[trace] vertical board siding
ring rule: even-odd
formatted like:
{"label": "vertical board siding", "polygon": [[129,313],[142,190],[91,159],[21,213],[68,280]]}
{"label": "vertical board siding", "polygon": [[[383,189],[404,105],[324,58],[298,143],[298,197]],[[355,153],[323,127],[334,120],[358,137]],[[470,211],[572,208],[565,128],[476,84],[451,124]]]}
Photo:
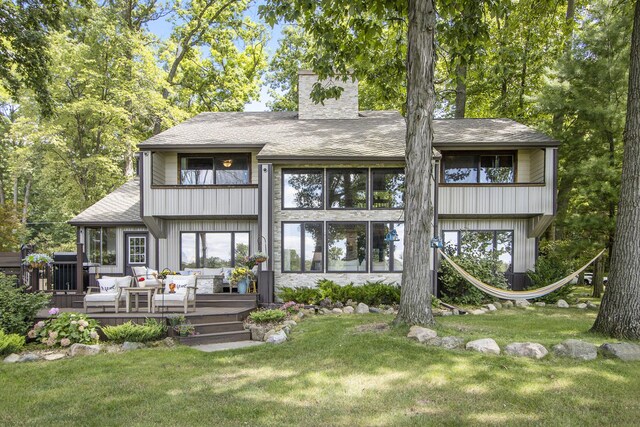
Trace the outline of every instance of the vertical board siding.
{"label": "vertical board siding", "polygon": [[165,163],[164,167],[165,173],[166,178],[165,185],[179,185],[178,178],[179,171],[178,158],[178,154],[175,152],[170,152],[168,153],[162,153],[165,159]]}
{"label": "vertical board siding", "polygon": [[532,150],[525,149],[527,150],[518,150],[517,155],[517,173],[516,182],[530,182],[531,155]]}
{"label": "vertical board siding", "polygon": [[[124,273],[124,265],[126,253],[125,241],[124,240],[125,233],[142,232],[148,232],[147,228],[142,226],[126,226],[128,227],[119,226],[114,228],[116,229],[116,265],[112,266],[100,266],[98,270],[101,275],[115,274],[119,275]],[[155,253],[155,239],[151,233],[148,233],[147,254],[149,267],[153,268],[156,264]]]}
{"label": "vertical board siding", "polygon": [[192,188],[159,188],[145,189],[144,210],[146,216],[225,216],[229,215],[258,216],[258,189],[254,187],[245,188],[241,187],[223,188]]}
{"label": "vertical board siding", "polygon": [[[531,182],[545,182],[545,150],[534,150],[531,157],[531,173],[530,178]],[[548,154],[546,157],[552,158],[552,151],[548,149]],[[548,179],[546,183],[551,183]]]}
{"label": "vertical board siding", "polygon": [[514,234],[513,249],[513,269],[515,273],[524,273],[530,269],[534,268],[536,257],[536,243],[534,238],[528,238],[529,220],[527,219],[513,218],[515,219],[466,219],[462,220],[452,219],[441,219],[439,223],[439,231],[441,238],[443,231],[468,230],[472,231],[483,230],[513,230]]}
{"label": "vertical board siding", "polygon": [[162,185],[166,183],[165,160],[165,156],[161,155],[157,153],[152,153],[151,155],[153,160],[152,181],[152,185]]}

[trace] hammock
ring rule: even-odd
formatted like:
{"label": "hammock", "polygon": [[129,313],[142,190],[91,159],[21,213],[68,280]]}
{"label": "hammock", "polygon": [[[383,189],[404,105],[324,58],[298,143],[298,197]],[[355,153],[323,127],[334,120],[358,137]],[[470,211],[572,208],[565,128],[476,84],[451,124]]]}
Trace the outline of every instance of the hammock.
{"label": "hammock", "polygon": [[467,272],[442,251],[439,248],[438,252],[463,278],[482,291],[499,299],[532,299],[541,297],[554,291],[560,288],[568,283],[583,271],[604,253],[604,249],[590,261],[581,268],[560,280],[544,287],[526,291],[513,291],[502,289],[488,285],[474,277]]}

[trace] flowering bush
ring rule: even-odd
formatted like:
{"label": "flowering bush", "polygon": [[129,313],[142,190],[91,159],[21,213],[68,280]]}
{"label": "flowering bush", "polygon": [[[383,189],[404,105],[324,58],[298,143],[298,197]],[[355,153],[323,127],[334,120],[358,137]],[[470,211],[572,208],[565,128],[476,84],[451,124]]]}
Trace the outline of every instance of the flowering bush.
{"label": "flowering bush", "polygon": [[241,263],[249,269],[253,269],[256,265],[266,261],[268,258],[266,254],[262,252],[257,252],[250,256],[246,256],[242,259]]}
{"label": "flowering bush", "polygon": [[44,321],[37,322],[31,330],[27,334],[29,338],[38,340],[37,342],[43,343],[50,347],[57,345],[66,347],[74,343],[92,344],[97,342],[100,339],[97,331],[98,324],[95,320],[81,313],[61,313]]}
{"label": "flowering bush", "polygon": [[48,264],[50,264],[54,261],[51,257],[45,254],[38,253],[34,253],[25,257],[22,261],[23,264],[31,267],[32,268],[41,268]]}
{"label": "flowering bush", "polygon": [[249,268],[243,267],[237,267],[232,271],[230,279],[230,283],[235,286],[241,281],[245,279],[253,280],[255,277],[253,273]]}
{"label": "flowering bush", "polygon": [[286,312],[291,315],[292,314],[296,314],[301,311],[304,307],[304,305],[303,304],[299,304],[294,301],[288,301],[282,305],[280,309]]}

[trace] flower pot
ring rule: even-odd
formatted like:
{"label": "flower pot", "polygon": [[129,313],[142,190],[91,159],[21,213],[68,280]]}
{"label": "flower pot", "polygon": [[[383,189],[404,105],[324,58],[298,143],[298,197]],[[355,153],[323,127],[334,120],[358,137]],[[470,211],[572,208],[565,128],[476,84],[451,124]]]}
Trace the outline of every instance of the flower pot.
{"label": "flower pot", "polygon": [[237,286],[238,290],[238,293],[242,294],[246,294],[247,293],[248,285],[248,279],[246,278],[239,281]]}

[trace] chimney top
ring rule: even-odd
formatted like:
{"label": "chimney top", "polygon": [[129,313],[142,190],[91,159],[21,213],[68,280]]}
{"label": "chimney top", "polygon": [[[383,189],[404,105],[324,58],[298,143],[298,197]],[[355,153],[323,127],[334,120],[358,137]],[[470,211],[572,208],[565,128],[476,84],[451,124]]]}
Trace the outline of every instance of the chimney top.
{"label": "chimney top", "polygon": [[324,105],[321,103],[315,104],[310,97],[314,84],[319,81],[317,76],[312,70],[298,70],[298,117],[303,120],[312,119],[358,119],[358,81],[349,79],[345,83],[339,79],[327,79],[320,82],[325,86],[330,86],[334,85],[344,88],[340,98],[336,99],[331,98],[324,100]]}

